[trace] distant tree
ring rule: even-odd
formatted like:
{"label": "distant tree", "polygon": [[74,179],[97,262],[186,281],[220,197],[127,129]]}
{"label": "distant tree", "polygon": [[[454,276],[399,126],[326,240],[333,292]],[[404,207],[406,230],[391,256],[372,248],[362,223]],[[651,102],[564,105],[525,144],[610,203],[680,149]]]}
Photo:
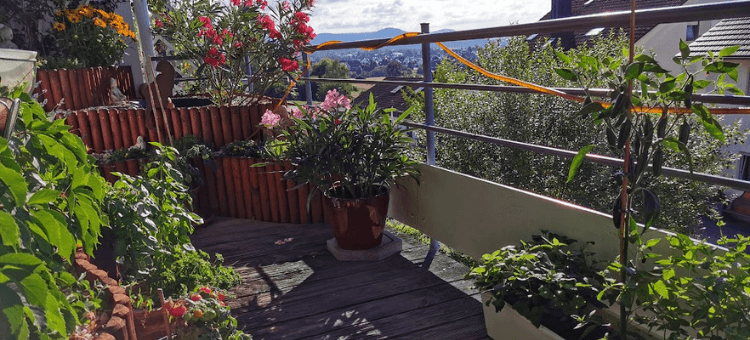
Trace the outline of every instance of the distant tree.
{"label": "distant tree", "polygon": [[396,60],[392,60],[387,64],[385,72],[385,76],[390,77],[399,77],[403,76],[408,73],[410,73],[404,65],[400,62]]}
{"label": "distant tree", "polygon": [[[349,70],[346,64],[334,59],[324,58],[312,65],[310,72],[311,77],[342,79],[349,79]],[[317,82],[317,88],[313,93],[313,100],[320,101],[324,100],[327,92],[332,89],[337,89],[338,92],[348,95],[351,95],[356,89],[353,85],[344,83]]]}

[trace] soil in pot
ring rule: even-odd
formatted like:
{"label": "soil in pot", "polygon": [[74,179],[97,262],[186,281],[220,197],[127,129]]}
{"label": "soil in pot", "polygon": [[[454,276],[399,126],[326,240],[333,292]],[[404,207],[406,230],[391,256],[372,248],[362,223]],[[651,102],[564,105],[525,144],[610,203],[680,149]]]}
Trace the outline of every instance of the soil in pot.
{"label": "soil in pot", "polygon": [[380,245],[388,211],[389,195],[387,188],[382,188],[380,194],[370,198],[356,199],[331,197],[335,196],[342,196],[331,192],[327,193],[323,203],[326,215],[330,216],[335,238],[342,249],[351,250],[363,250],[373,248]]}

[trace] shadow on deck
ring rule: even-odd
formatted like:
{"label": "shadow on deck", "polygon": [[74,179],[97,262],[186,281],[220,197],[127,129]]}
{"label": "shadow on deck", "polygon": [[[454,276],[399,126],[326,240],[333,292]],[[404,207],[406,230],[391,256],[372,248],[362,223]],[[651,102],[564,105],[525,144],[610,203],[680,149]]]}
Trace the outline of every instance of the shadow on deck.
{"label": "shadow on deck", "polygon": [[242,277],[242,284],[232,291],[238,297],[231,301],[232,312],[237,318],[241,328],[253,335],[254,340],[273,339],[487,339],[479,296],[475,290],[470,289],[471,282],[462,279],[468,268],[439,253],[428,272],[419,267],[427,251],[427,247],[405,237],[402,253],[377,262],[339,262],[327,251],[325,241],[332,237],[330,226],[324,224],[294,225],[225,218],[221,218],[195,232],[192,239],[196,247],[210,253],[218,252],[224,255],[227,264],[235,267]]}

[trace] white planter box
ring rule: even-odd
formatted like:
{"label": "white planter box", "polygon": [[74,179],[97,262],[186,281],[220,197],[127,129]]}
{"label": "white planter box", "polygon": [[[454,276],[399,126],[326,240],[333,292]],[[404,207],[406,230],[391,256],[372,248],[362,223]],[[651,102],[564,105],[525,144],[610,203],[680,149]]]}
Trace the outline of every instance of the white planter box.
{"label": "white planter box", "polygon": [[508,304],[502,309],[500,313],[495,312],[495,308],[493,305],[485,306],[490,297],[490,293],[483,293],[482,298],[485,322],[488,336],[495,340],[510,340],[523,339],[546,340],[565,340],[547,328],[543,325],[537,328],[527,319],[519,314]]}
{"label": "white planter box", "polygon": [[37,52],[33,51],[29,51],[12,49],[0,49],[0,77],[2,77],[2,85],[12,87],[26,82],[25,92],[30,92],[33,88],[33,84],[35,80],[35,73]]}

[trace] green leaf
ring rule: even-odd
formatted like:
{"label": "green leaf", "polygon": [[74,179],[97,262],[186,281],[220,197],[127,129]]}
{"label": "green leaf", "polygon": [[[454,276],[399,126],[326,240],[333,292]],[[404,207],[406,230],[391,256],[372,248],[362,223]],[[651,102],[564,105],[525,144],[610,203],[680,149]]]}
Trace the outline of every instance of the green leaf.
{"label": "green leaf", "polygon": [[556,68],[555,71],[558,75],[564,79],[571,81],[576,81],[579,79],[578,78],[575,72],[570,69],[566,68]]}
{"label": "green leaf", "polygon": [[2,244],[6,246],[15,247],[20,246],[20,236],[19,227],[16,223],[13,217],[8,213],[4,211],[0,211],[0,239],[2,239]]}
{"label": "green leaf", "polygon": [[628,66],[625,72],[625,79],[628,80],[637,78],[643,71],[644,67],[644,63],[640,62],[636,62]]}
{"label": "green leaf", "polygon": [[0,256],[0,264],[8,264],[16,266],[24,266],[35,267],[43,263],[41,260],[35,256],[27,253],[11,253]]}
{"label": "green leaf", "polygon": [[664,270],[663,269],[662,276],[664,280],[668,280],[674,277],[675,277],[676,274],[674,269],[673,268],[669,268]]}
{"label": "green leaf", "polygon": [[562,51],[556,50],[555,49],[555,53],[559,60],[565,63],[565,64],[569,64],[571,63],[571,59],[564,53]]}
{"label": "green leaf", "polygon": [[662,298],[667,299],[669,298],[669,294],[668,290],[666,286],[662,280],[658,280],[652,285],[652,289],[662,297]]}
{"label": "green leaf", "polygon": [[591,113],[596,112],[602,111],[604,109],[600,102],[592,102],[590,103],[585,105],[579,110],[578,114],[584,116]]}
{"label": "green leaf", "polygon": [[49,189],[41,189],[33,194],[28,200],[28,204],[45,204],[53,201],[62,194],[60,191]]}
{"label": "green leaf", "polygon": [[566,183],[570,183],[575,176],[576,173],[588,152],[593,149],[596,145],[589,145],[579,150],[579,151],[574,158],[569,169],[568,179]]}
{"label": "green leaf", "polygon": [[654,238],[656,239],[651,239],[646,242],[645,245],[646,248],[651,248],[656,245],[662,240],[658,238]]}
{"label": "green leaf", "polygon": [[690,49],[687,43],[681,39],[680,38],[679,47],[681,54],[682,59],[686,59],[689,57],[690,53]]}
{"label": "green leaf", "polygon": [[20,173],[13,170],[0,163],[0,180],[7,186],[11,193],[14,199],[17,206],[21,206],[24,205],[27,193],[27,184],[24,178]]}
{"label": "green leaf", "polygon": [[740,45],[733,45],[735,46],[731,46],[723,48],[719,53],[719,57],[726,57],[731,55],[735,53],[740,47]]}

